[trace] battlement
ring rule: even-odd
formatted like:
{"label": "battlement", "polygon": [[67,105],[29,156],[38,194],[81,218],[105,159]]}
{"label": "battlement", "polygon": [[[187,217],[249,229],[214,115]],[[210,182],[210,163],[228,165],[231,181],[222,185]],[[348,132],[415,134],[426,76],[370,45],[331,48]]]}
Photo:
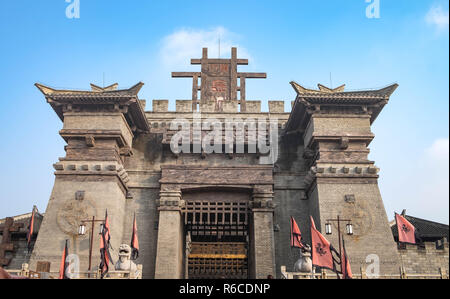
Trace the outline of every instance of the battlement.
{"label": "battlement", "polygon": [[438,254],[447,253],[448,255],[449,249],[449,243],[446,237],[442,239],[435,242],[424,242],[420,244],[399,244],[397,249],[401,252],[417,252],[422,254],[425,253]]}
{"label": "battlement", "polygon": [[[199,112],[212,113],[218,112],[227,113],[240,113],[240,102],[237,100],[225,101],[220,104],[220,109],[217,109],[218,104],[213,102],[201,103],[193,104],[193,100],[176,100],[175,111],[169,111],[169,100],[163,99],[156,99],[152,101],[153,105],[153,109],[148,112],[162,113],[171,112],[188,113],[193,112],[193,107],[198,107],[195,111]],[[285,102],[280,100],[268,100],[269,113],[278,114],[290,113],[290,111],[286,111],[285,106]],[[262,101],[257,100],[253,101],[245,101],[246,109],[245,113],[264,113],[261,108],[262,104]]]}
{"label": "battlement", "polygon": [[448,272],[449,270],[449,243],[446,237],[436,242],[425,242],[422,244],[417,245],[409,244],[403,244],[399,245],[398,250],[401,260],[405,268],[405,270],[411,273],[433,273],[436,269],[441,267]]}

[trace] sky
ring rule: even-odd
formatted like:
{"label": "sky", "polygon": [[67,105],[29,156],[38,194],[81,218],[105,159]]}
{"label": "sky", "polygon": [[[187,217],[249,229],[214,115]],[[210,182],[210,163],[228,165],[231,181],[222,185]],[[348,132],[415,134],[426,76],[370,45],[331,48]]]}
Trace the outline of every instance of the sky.
{"label": "sky", "polygon": [[141,81],[145,83],[139,98],[147,100],[147,109],[151,109],[151,99],[169,99],[173,110],[175,99],[188,99],[191,94],[191,81],[187,79],[170,79],[170,71],[199,71],[198,66],[189,66],[190,58],[201,58],[201,47],[210,47],[210,57],[219,57],[219,36],[221,41],[220,58],[228,57],[232,46],[238,47],[238,58],[249,58],[249,65],[239,67],[242,72],[268,72],[267,80],[247,80],[247,100],[285,100],[287,109],[296,95],[288,83],[293,80],[312,89],[319,83],[331,86],[346,84],[348,90],[379,88],[396,82],[400,86],[372,127],[376,137],[371,146],[370,158],[381,169],[379,185],[389,219],[397,212],[407,209],[407,214],[449,224],[449,24],[448,1],[434,0],[315,0],[269,1],[265,0],[193,1],[154,1],[144,0],[124,1],[100,0],[28,0],[24,1],[2,1],[0,9],[0,84],[1,89],[0,130],[2,171],[0,175],[0,218],[30,212],[34,204],[44,213],[54,184],[53,164],[64,155],[64,142],[58,134],[62,123],[33,84],[37,82],[57,88],[89,89],[89,83],[106,86],[118,82],[120,88],[127,88]]}

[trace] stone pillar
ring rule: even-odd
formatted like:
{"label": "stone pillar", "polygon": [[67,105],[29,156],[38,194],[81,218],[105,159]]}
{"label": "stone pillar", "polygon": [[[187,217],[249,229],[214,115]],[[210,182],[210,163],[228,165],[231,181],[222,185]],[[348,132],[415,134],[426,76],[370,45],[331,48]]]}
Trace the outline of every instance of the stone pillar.
{"label": "stone pillar", "polygon": [[159,209],[159,218],[158,233],[157,250],[155,276],[156,279],[182,279],[184,275],[185,270],[183,266],[184,260],[184,244],[183,225],[181,214],[181,209],[184,203],[181,199],[181,191],[161,191],[160,196]]}
{"label": "stone pillar", "polygon": [[256,188],[253,194],[253,200],[252,209],[253,217],[251,243],[251,255],[253,255],[251,272],[254,279],[266,279],[269,274],[275,277],[276,272],[275,265],[275,249],[274,242],[273,221],[274,205],[272,200],[273,198],[273,194],[272,190],[259,190]]}

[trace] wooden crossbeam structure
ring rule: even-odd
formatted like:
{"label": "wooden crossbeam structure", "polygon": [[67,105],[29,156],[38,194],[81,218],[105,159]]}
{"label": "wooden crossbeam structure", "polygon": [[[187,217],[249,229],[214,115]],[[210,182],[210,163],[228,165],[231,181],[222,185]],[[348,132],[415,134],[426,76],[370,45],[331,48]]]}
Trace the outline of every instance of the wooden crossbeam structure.
{"label": "wooden crossbeam structure", "polygon": [[10,259],[6,258],[6,253],[14,251],[14,247],[12,242],[11,244],[11,232],[15,232],[19,231],[22,226],[23,228],[23,223],[14,223],[14,219],[12,218],[6,218],[4,224],[0,225],[0,231],[2,231],[2,242],[0,245],[0,266],[8,266],[10,262]]}
{"label": "wooden crossbeam structure", "polygon": [[186,200],[186,205],[183,210],[186,233],[192,241],[188,255],[188,277],[191,279],[218,279],[222,278],[235,279],[248,279],[248,245],[247,238],[249,230],[249,219],[250,215],[249,204],[247,201],[226,200],[205,200],[197,199],[195,200]]}
{"label": "wooden crossbeam structure", "polygon": [[[172,72],[172,78],[193,78],[192,93],[192,105],[193,111],[197,111],[198,102],[203,103],[222,101],[239,101],[241,108],[240,112],[246,112],[246,107],[245,103],[246,99],[246,79],[263,79],[267,78],[267,73],[240,73],[236,70],[238,65],[248,65],[248,59],[237,59],[237,48],[232,48],[231,53],[231,59],[214,59],[208,58],[208,48],[203,48],[202,59],[191,59],[191,65],[201,65],[201,72]],[[238,100],[238,91],[241,97]],[[200,92],[200,100],[197,93]],[[222,105],[217,105],[218,109]],[[201,84],[198,83],[201,78]],[[239,78],[239,87],[238,85]]]}

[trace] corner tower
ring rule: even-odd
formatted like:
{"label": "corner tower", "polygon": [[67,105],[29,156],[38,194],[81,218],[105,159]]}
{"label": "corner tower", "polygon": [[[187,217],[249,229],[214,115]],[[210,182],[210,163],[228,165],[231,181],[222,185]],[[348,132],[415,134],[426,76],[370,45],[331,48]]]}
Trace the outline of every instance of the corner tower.
{"label": "corner tower", "polygon": [[[397,87],[397,83],[379,90],[347,92],[344,91],[345,86],[331,89],[319,84],[319,91],[305,88],[294,82],[290,82],[297,94],[291,115],[286,127],[286,133],[301,138],[304,144],[304,158],[310,170],[304,180],[304,190],[306,191],[309,209],[308,213],[314,217],[317,225],[324,231],[328,219],[339,217],[352,220],[355,234],[345,237],[346,246],[354,271],[360,267],[365,267],[379,259],[380,273],[397,273],[399,265],[397,250],[390,229],[386,213],[378,186],[379,170],[368,158],[369,151],[368,146],[374,138],[371,126]],[[331,242],[337,246],[337,227],[333,227],[333,235],[328,236]]]}
{"label": "corner tower", "polygon": [[[126,201],[130,196],[128,183],[130,179],[124,167],[124,157],[133,155],[133,138],[138,134],[149,131],[149,127],[138,93],[144,83],[139,83],[129,89],[117,91],[117,84],[104,88],[93,85],[91,91],[56,90],[39,84],[35,85],[44,95],[47,101],[63,122],[63,128],[59,133],[67,143],[65,150],[67,155],[54,165],[55,171],[55,182],[30,262],[31,269],[35,269],[38,262],[51,262],[51,271],[58,271],[58,266],[65,240],[70,240],[70,253],[78,254],[80,261],[80,269],[87,269],[90,242],[88,236],[78,236],[78,228],[82,221],[94,218],[102,220],[107,209],[111,230],[111,239],[113,248],[118,248],[122,241],[124,216]],[[98,238],[94,237],[92,256],[92,269],[96,268],[99,257]],[[98,234],[98,226],[93,233]]]}

